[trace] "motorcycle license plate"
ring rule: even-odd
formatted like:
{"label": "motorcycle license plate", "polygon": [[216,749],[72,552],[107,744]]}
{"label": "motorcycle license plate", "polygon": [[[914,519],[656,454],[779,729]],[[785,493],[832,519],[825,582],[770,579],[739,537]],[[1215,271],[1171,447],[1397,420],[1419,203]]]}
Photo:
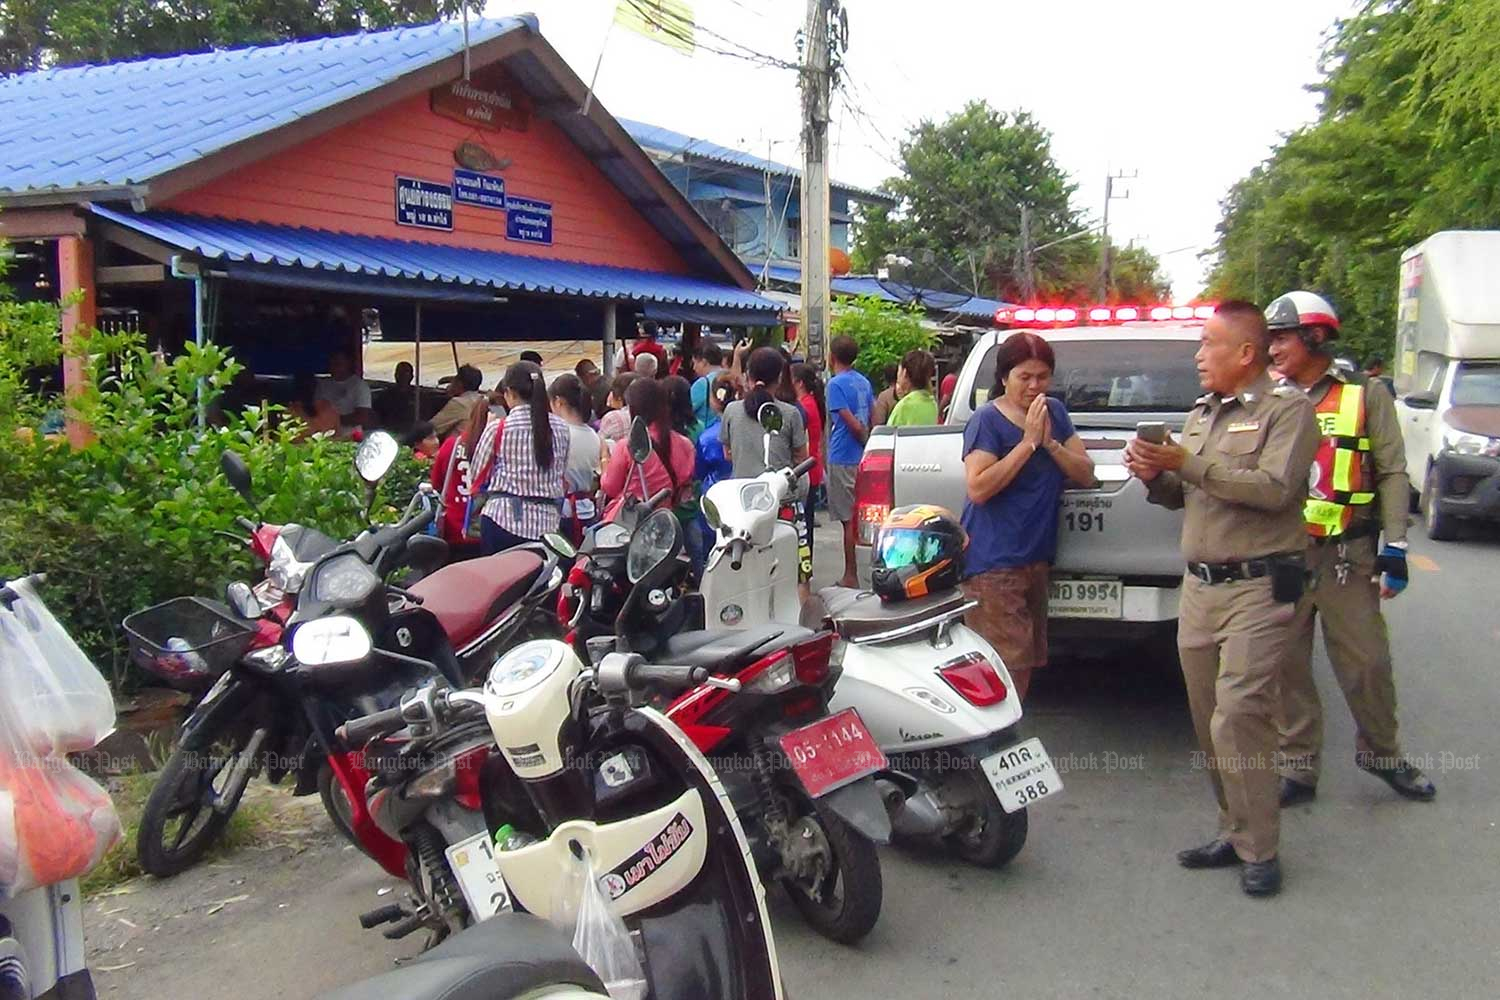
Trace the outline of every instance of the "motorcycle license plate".
{"label": "motorcycle license plate", "polygon": [[445,852],[451,868],[456,875],[471,914],[476,922],[485,920],[499,912],[513,910],[511,897],[496,860],[490,836],[486,831],[448,847]]}
{"label": "motorcycle license plate", "polygon": [[1033,738],[981,759],[983,770],[1006,813],[1012,813],[1061,791],[1063,786],[1055,768],[1039,739]]}
{"label": "motorcycle license plate", "polygon": [[888,766],[887,759],[855,710],[851,708],[781,736],[780,745],[810,796],[817,798]]}

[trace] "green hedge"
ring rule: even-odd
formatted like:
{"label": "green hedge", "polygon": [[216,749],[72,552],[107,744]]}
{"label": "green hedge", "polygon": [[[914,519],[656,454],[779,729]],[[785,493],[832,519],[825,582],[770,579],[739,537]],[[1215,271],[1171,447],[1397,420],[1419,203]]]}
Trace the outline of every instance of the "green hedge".
{"label": "green hedge", "polygon": [[[297,442],[297,423],[254,408],[231,418],[225,427],[196,428],[196,388],[201,380],[210,399],[220,393],[238,368],[220,347],[190,348],[181,356],[166,360],[149,353],[139,336],[94,333],[81,343],[91,388],[70,404],[93,429],[94,441],[80,450],[36,433],[42,415],[59,407],[58,399],[37,391],[27,375],[40,362],[57,361],[55,325],[45,345],[35,333],[50,320],[34,310],[22,319],[0,302],[0,398],[9,401],[0,418],[0,578],[45,571],[45,598],[117,689],[140,682],[128,660],[119,623],[130,612],[185,593],[220,598],[227,581],[255,578],[247,547],[215,532],[236,531],[235,515],[254,515],[219,472],[219,456],[228,447],[243,453],[251,469],[262,516],[271,523],[301,522],[337,538],[351,537],[364,525],[362,485],[352,467],[354,444],[323,439]],[[408,459],[389,476],[383,498],[404,505],[419,472]],[[393,512],[384,504],[376,516],[389,519]]]}

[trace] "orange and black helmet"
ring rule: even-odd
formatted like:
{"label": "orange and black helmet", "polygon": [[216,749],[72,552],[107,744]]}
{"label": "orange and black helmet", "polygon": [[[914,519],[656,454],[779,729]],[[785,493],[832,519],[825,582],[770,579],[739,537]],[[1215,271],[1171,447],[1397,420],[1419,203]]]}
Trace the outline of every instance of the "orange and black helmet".
{"label": "orange and black helmet", "polygon": [[967,537],[958,520],[946,509],[935,505],[923,504],[895,508],[886,517],[876,532],[872,554],[872,589],[885,601],[897,601],[922,597],[955,587],[958,583],[963,553],[967,543]]}

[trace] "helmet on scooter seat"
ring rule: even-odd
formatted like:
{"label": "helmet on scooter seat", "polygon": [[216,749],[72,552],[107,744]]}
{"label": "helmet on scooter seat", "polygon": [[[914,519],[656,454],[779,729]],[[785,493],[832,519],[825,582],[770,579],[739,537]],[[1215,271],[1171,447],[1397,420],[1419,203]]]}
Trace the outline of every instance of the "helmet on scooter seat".
{"label": "helmet on scooter seat", "polygon": [[934,505],[921,504],[895,508],[886,517],[875,534],[872,553],[872,590],[886,602],[922,597],[955,587],[959,580],[962,555],[967,543],[966,534],[957,519],[947,509]]}

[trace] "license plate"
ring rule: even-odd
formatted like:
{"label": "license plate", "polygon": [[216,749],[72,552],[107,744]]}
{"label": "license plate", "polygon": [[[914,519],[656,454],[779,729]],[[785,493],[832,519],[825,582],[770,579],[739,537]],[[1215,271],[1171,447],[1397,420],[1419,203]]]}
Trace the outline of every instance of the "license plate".
{"label": "license plate", "polygon": [[810,796],[816,798],[886,767],[889,763],[856,711],[851,708],[782,736],[779,743]]}
{"label": "license plate", "polygon": [[981,764],[1005,812],[1012,813],[1060,792],[1063,787],[1057,772],[1039,739],[1033,738],[981,759]]}
{"label": "license plate", "polygon": [[1117,619],[1122,618],[1123,596],[1123,586],[1120,580],[1064,580],[1052,580],[1050,584],[1049,616],[1057,618]]}
{"label": "license plate", "polygon": [[451,868],[456,875],[471,914],[476,922],[485,920],[499,912],[513,910],[511,897],[496,860],[490,836],[486,831],[448,847],[445,852]]}

